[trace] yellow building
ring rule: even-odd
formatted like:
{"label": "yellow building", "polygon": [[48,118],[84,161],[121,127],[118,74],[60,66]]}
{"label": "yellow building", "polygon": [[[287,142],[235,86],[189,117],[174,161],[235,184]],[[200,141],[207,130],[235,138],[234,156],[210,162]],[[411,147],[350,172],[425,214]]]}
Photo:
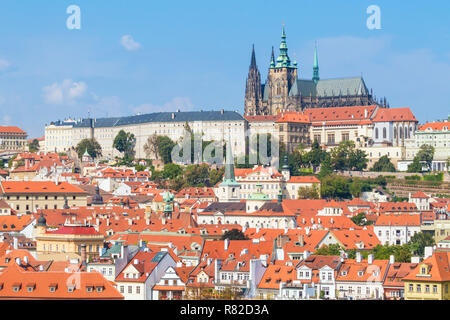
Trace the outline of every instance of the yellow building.
{"label": "yellow building", "polygon": [[0,152],[7,151],[25,151],[26,147],[26,141],[27,133],[17,127],[5,126],[0,126]]}
{"label": "yellow building", "polygon": [[403,279],[404,283],[404,292],[405,300],[450,300],[450,294],[449,290],[450,282],[450,252],[436,251],[433,255],[422,262]]}
{"label": "yellow building", "polygon": [[35,212],[39,209],[60,209],[64,207],[66,199],[69,206],[87,206],[87,199],[88,193],[76,186],[65,182],[39,181],[0,181],[0,198],[7,202],[10,207],[20,213]]}
{"label": "yellow building", "polygon": [[104,242],[104,235],[96,231],[94,227],[76,224],[66,224],[62,227],[56,230],[51,231],[47,230],[46,220],[42,214],[37,222],[35,232],[36,248],[37,258],[40,260],[45,260],[66,261],[70,259],[81,259],[81,261],[87,261],[100,255]]}

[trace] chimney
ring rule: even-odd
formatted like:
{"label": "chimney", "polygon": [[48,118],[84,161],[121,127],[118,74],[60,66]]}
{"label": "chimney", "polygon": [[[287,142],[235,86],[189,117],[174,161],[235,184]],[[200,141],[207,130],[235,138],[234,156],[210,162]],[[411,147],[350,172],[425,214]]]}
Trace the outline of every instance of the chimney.
{"label": "chimney", "polygon": [[18,239],[19,238],[15,237],[13,239],[13,247],[16,251],[18,248]]}
{"label": "chimney", "polygon": [[134,263],[133,261],[134,264],[139,264],[139,259],[134,259]]}
{"label": "chimney", "polygon": [[150,225],[150,220],[151,219],[147,218],[144,220],[146,221],[146,225]]}
{"label": "chimney", "polygon": [[369,265],[373,264],[374,256],[373,254],[369,254],[368,257],[368,263]]}
{"label": "chimney", "polygon": [[299,235],[298,238],[298,242],[300,246],[304,246],[304,237],[303,235]]}
{"label": "chimney", "polygon": [[21,263],[21,260],[19,257],[15,259],[15,260],[18,266],[19,265],[20,267]]}
{"label": "chimney", "polygon": [[357,263],[361,263],[361,261],[362,257],[360,252],[357,252],[356,255],[356,261]]}
{"label": "chimney", "polygon": [[411,257],[411,263],[420,263],[420,257],[416,256],[412,256],[414,257]]}
{"label": "chimney", "polygon": [[424,248],[424,259],[426,259],[431,256],[432,256],[433,252],[433,247],[429,246],[428,246]]}
{"label": "chimney", "polygon": [[82,263],[86,263],[87,261],[87,255],[86,248],[86,244],[82,244],[81,247],[81,259]]}
{"label": "chimney", "polygon": [[389,262],[389,264],[394,264],[395,262],[395,256],[394,255],[390,255]]}
{"label": "chimney", "polygon": [[305,250],[303,254],[303,258],[306,259],[312,254],[307,250]]}
{"label": "chimney", "polygon": [[288,232],[288,227],[285,227],[284,230],[284,234],[287,234]]}
{"label": "chimney", "polygon": [[179,261],[176,263],[176,267],[179,268],[183,266],[183,265],[181,261]]}
{"label": "chimney", "polygon": [[224,240],[224,250],[227,251],[229,246],[229,241],[230,241],[228,238]]}

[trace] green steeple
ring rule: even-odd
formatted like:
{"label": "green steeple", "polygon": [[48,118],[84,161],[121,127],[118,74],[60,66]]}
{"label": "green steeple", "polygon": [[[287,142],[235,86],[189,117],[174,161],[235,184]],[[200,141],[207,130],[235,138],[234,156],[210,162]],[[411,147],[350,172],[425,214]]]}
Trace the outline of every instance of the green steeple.
{"label": "green steeple", "polygon": [[226,145],[226,152],[225,173],[223,182],[220,184],[221,186],[226,185],[239,185],[237,181],[235,180],[234,167],[234,160],[232,155],[231,146],[231,139],[229,139]]}
{"label": "green steeple", "polygon": [[272,51],[270,64],[270,68],[275,68],[275,62],[274,53],[274,49],[272,45]]}
{"label": "green steeple", "polygon": [[313,72],[313,76],[312,80],[317,84],[318,81],[320,80],[319,75],[319,68],[318,59],[317,48],[317,44],[316,44],[314,52],[314,57]]}
{"label": "green steeple", "polygon": [[280,47],[280,53],[277,59],[276,67],[279,68],[285,67],[290,68],[295,68],[295,67],[291,65],[290,59],[288,55],[288,49],[286,41],[286,35],[285,30],[283,25]]}

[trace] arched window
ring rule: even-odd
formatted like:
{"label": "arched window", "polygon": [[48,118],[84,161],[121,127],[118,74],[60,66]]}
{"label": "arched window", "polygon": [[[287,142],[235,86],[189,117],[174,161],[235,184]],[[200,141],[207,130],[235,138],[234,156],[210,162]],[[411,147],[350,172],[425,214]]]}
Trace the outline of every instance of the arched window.
{"label": "arched window", "polygon": [[376,127],[375,132],[375,139],[378,139],[379,137],[378,127],[377,129]]}
{"label": "arched window", "polygon": [[383,139],[386,139],[387,137],[387,132],[385,126],[383,129]]}
{"label": "arched window", "polygon": [[403,132],[402,128],[399,127],[399,138],[402,139],[403,137]]}
{"label": "arched window", "polygon": [[404,129],[405,133],[404,134],[405,139],[409,138],[408,135],[408,129],[406,126]]}
{"label": "arched window", "polygon": [[398,138],[397,137],[397,128],[394,128],[394,139]]}

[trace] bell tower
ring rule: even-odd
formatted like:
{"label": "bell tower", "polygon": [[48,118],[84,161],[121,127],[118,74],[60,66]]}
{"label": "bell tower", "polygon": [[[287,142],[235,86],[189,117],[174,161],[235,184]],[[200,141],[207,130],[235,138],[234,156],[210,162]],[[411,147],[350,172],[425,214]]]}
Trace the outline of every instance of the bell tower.
{"label": "bell tower", "polygon": [[291,88],[298,78],[297,67],[297,62],[295,61],[291,62],[288,53],[288,49],[286,41],[286,33],[283,25],[279,51],[279,55],[275,62],[272,55],[269,71],[267,84],[269,87],[269,109],[271,114],[279,114],[287,109],[289,94]]}

